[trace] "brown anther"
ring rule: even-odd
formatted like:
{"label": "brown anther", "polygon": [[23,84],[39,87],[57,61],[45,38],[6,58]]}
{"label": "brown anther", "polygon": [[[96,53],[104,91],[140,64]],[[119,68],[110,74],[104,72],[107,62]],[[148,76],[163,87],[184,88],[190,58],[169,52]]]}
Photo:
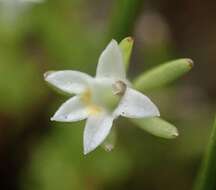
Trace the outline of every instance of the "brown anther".
{"label": "brown anther", "polygon": [[120,96],[124,95],[125,92],[127,87],[125,83],[123,81],[119,80],[120,81],[116,81],[113,85],[113,91],[114,95],[116,95]]}

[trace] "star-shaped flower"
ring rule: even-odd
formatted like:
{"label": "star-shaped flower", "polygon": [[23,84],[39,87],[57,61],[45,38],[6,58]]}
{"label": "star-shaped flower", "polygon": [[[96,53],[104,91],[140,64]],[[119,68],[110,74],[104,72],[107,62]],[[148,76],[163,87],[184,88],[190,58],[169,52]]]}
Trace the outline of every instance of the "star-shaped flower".
{"label": "star-shaped flower", "polygon": [[115,119],[120,116],[131,118],[142,118],[156,116],[160,115],[159,110],[149,98],[143,94],[135,90],[127,79],[123,61],[123,57],[122,52],[118,44],[115,40],[112,40],[101,54],[97,67],[96,76],[92,77],[87,74],[77,71],[67,70],[45,73],[45,80],[61,90],[75,95],[61,105],[61,106],[50,120],[65,122],[72,122],[87,119],[84,131],[84,154],[86,154],[93,150],[103,142],[109,133]]}

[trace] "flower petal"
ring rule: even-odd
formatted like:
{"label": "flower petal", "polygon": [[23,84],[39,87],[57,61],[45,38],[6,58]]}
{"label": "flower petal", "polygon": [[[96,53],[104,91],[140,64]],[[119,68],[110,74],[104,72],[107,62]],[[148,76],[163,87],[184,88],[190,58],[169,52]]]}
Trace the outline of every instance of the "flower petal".
{"label": "flower petal", "polygon": [[104,51],[102,53],[99,59],[99,63],[98,64],[96,73],[96,77],[109,77],[114,78],[121,79],[125,80],[126,76],[125,70],[123,62],[123,57],[120,49],[117,42],[114,40],[112,40],[108,45]]}
{"label": "flower petal", "polygon": [[116,116],[120,115],[125,117],[134,118],[140,118],[154,116],[159,116],[160,114],[158,109],[154,103],[146,96],[139,92],[133,89],[128,87],[117,108],[114,112],[115,117]]}
{"label": "flower petal", "polygon": [[87,121],[86,124],[84,132],[84,154],[86,154],[92,151],[93,150],[102,143],[109,133],[111,129],[113,121],[113,117],[112,116],[105,113],[101,113],[101,114],[90,116]]}
{"label": "flower petal", "polygon": [[78,71],[66,70],[64,71],[53,71],[47,72],[44,74],[45,80],[54,86],[65,92],[69,93],[73,93],[78,94],[84,91],[88,85],[88,84],[92,79],[92,77],[84,73]]}
{"label": "flower petal", "polygon": [[79,96],[74,96],[64,103],[61,106],[54,115],[51,119],[51,120],[64,122],[79,121],[87,118],[89,113],[87,108],[86,107],[82,102]]}

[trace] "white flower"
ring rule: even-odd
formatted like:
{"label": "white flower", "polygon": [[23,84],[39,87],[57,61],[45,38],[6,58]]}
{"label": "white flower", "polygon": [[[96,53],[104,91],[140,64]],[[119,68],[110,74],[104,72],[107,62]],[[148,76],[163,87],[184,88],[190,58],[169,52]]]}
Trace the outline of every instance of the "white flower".
{"label": "white flower", "polygon": [[96,72],[96,77],[92,77],[82,72],[69,70],[52,72],[45,73],[45,80],[61,90],[75,95],[65,102],[58,110],[51,119],[52,120],[64,122],[72,122],[87,119],[86,125],[84,131],[84,154],[86,154],[93,150],[102,143],[109,133],[111,129],[114,119],[120,116],[131,118],[140,118],[156,116],[160,116],[158,109],[151,101],[148,97],[132,88],[131,85],[126,78],[126,73],[124,67],[122,53],[116,41],[112,40],[100,56]]}

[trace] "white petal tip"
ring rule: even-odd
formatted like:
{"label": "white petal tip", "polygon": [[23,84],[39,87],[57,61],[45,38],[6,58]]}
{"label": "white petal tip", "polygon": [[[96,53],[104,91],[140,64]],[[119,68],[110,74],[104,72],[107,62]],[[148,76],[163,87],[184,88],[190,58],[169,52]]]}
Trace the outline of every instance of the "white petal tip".
{"label": "white petal tip", "polygon": [[84,149],[83,154],[86,155],[92,151],[93,150],[88,149]]}
{"label": "white petal tip", "polygon": [[84,146],[84,149],[83,154],[86,155],[93,151],[98,147],[96,146],[95,146],[92,144],[91,144],[87,146]]}
{"label": "white petal tip", "polygon": [[118,42],[114,39],[112,39],[111,42],[113,42],[117,43]]}
{"label": "white petal tip", "polygon": [[158,109],[156,107],[156,110],[154,112],[154,117],[160,117],[160,113]]}
{"label": "white petal tip", "polygon": [[49,119],[52,121],[55,121],[66,122],[68,118],[66,115],[55,115]]}
{"label": "white petal tip", "polygon": [[[160,112],[157,110],[153,111],[152,113],[148,113],[150,114],[143,117],[139,117],[141,118],[150,117],[160,117]],[[138,117],[133,117],[136,118]]]}
{"label": "white petal tip", "polygon": [[153,113],[154,111],[154,116],[156,117],[160,117],[160,112],[156,105],[154,105],[154,109]]}
{"label": "white petal tip", "polygon": [[52,117],[51,116],[50,121],[55,121],[55,119],[56,118]]}
{"label": "white petal tip", "polygon": [[56,71],[48,71],[44,73],[44,76],[43,74],[45,81],[47,79],[49,75],[55,72]]}

